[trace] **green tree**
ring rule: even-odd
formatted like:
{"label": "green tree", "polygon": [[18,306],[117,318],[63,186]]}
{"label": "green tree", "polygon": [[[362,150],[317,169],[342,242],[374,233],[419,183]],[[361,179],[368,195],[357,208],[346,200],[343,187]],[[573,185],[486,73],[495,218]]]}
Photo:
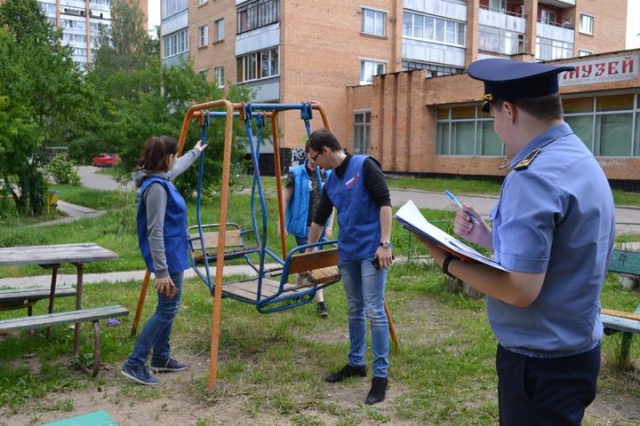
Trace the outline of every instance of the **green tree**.
{"label": "green tree", "polygon": [[61,33],[48,22],[37,0],[5,0],[0,5],[0,26],[3,30],[0,46],[0,98],[4,99],[0,108],[10,112],[9,125],[1,130],[0,145],[3,152],[0,158],[0,172],[6,187],[11,191],[19,212],[26,215],[44,214],[47,184],[39,167],[39,154],[44,146],[59,144],[73,135],[76,121],[75,113],[84,107],[85,101],[80,71],[73,62],[71,49],[59,43]]}
{"label": "green tree", "polygon": [[131,72],[145,69],[153,58],[158,56],[158,41],[150,39],[145,29],[144,22],[146,18],[137,1],[129,0],[114,0],[111,9],[112,24],[110,28],[102,28],[94,61],[93,68],[97,76],[101,78],[108,78],[116,72]]}

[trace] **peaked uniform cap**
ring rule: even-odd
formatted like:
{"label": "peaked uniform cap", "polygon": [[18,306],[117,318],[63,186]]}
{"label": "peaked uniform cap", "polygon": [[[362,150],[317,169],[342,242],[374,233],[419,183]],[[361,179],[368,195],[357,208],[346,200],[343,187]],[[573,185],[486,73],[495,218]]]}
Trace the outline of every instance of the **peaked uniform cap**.
{"label": "peaked uniform cap", "polygon": [[[559,92],[558,74],[567,71],[572,71],[576,68],[572,66],[555,66],[531,62],[522,62],[498,58],[474,61],[467,69],[467,73],[470,77],[484,82],[485,92],[482,99],[488,102],[495,100],[515,100],[525,98],[535,98],[553,94]],[[488,103],[482,106],[483,111],[488,111]]]}

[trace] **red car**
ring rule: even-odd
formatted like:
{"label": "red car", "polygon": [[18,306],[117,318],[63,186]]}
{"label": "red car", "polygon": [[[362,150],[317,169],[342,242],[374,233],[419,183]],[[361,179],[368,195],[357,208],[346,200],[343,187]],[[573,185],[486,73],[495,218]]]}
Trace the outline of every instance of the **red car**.
{"label": "red car", "polygon": [[98,167],[112,167],[116,166],[120,164],[121,160],[118,154],[102,153],[92,159],[93,166]]}

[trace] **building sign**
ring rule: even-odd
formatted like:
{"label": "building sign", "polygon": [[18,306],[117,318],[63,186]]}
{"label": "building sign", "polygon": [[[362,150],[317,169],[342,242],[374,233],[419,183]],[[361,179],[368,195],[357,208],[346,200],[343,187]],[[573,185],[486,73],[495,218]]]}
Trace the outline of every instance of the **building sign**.
{"label": "building sign", "polygon": [[578,62],[573,64],[569,63],[565,65],[575,65],[576,70],[571,72],[565,72],[559,76],[559,80],[560,86],[570,86],[611,82],[638,79],[639,55],[632,55],[622,56],[585,61]]}

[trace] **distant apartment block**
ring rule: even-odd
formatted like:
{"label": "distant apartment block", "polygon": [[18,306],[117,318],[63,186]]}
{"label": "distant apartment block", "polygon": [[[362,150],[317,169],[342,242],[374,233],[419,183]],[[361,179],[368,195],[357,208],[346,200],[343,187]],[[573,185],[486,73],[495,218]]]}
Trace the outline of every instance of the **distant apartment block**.
{"label": "distant apartment block", "polygon": [[[83,67],[92,62],[101,28],[111,26],[111,8],[112,0],[38,0],[50,22],[63,29],[63,43],[73,48],[73,60]],[[138,0],[142,11],[147,17],[147,0]]]}

